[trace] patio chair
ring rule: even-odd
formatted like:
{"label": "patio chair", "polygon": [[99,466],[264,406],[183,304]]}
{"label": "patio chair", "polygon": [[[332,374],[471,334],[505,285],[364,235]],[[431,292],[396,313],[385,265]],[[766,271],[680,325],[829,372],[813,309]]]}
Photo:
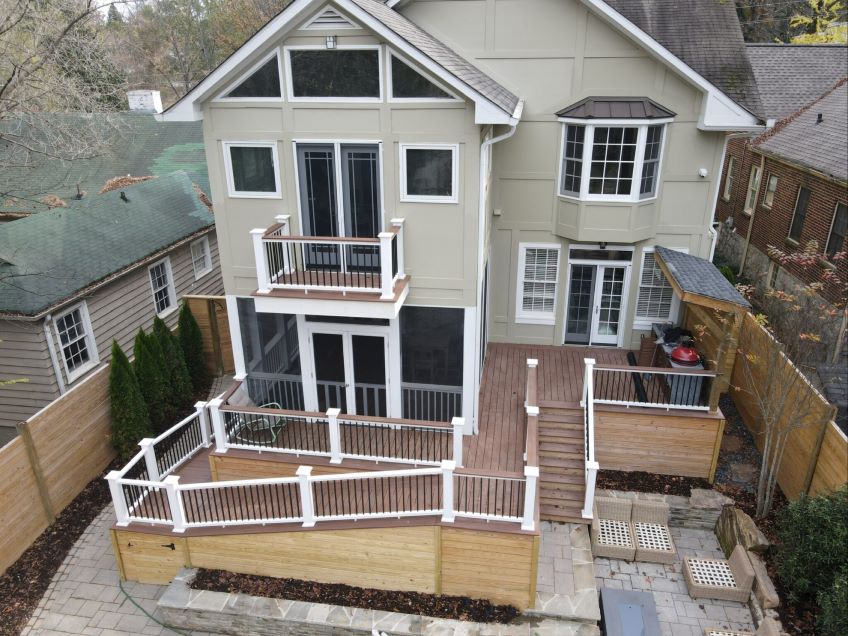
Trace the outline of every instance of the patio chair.
{"label": "patio chair", "polygon": [[705,636],[780,636],[781,632],[776,621],[770,617],[765,617],[756,631],[757,632],[738,631],[728,630],[720,628],[707,628],[704,632]]}
{"label": "patio chair", "polygon": [[695,598],[708,598],[746,603],[749,599],[755,576],[753,568],[745,550],[741,545],[737,545],[732,552],[730,559],[705,559],[694,557],[685,557],[683,565],[683,571],[690,597]]}
{"label": "patio chair", "polygon": [[593,556],[627,560],[633,560],[636,549],[630,522],[632,506],[632,501],[625,499],[602,497],[596,497],[593,506],[593,518],[591,528],[591,539]]}
{"label": "patio chair", "polygon": [[[276,416],[269,416],[262,414],[245,413],[242,420],[234,430],[233,437],[237,440],[246,444],[266,446],[275,446],[278,437],[285,425],[285,418]],[[266,403],[258,408],[279,409],[283,408],[277,403]]]}
{"label": "patio chair", "polygon": [[636,548],[634,560],[667,564],[675,563],[676,551],[668,526],[669,506],[666,502],[660,502],[641,500],[634,500],[631,515],[631,520]]}

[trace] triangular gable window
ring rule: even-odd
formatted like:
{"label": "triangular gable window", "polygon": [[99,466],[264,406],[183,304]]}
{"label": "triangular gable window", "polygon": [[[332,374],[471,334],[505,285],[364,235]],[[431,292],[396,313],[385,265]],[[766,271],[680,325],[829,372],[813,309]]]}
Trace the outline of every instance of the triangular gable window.
{"label": "triangular gable window", "polygon": [[350,29],[361,28],[335,10],[330,8],[326,8],[309,21],[302,29],[305,30],[325,30]]}
{"label": "triangular gable window", "polygon": [[225,94],[224,98],[281,98],[281,87],[277,54],[276,53],[263,63],[246,78]]}
{"label": "triangular gable window", "polygon": [[456,97],[448,93],[395,56],[391,55],[391,64],[392,99],[456,99]]}

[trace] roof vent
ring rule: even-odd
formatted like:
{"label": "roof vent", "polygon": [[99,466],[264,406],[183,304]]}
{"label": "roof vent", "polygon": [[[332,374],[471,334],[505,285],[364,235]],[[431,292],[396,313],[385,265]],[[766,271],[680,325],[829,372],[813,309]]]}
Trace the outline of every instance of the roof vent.
{"label": "roof vent", "polygon": [[360,28],[334,9],[328,8],[321,12],[312,19],[302,28],[305,30],[324,30],[351,29]]}
{"label": "roof vent", "polygon": [[163,110],[160,91],[155,90],[134,90],[126,92],[130,112],[162,113]]}
{"label": "roof vent", "polygon": [[820,124],[823,123],[824,119],[823,117],[823,113],[818,113],[816,121],[816,124]]}

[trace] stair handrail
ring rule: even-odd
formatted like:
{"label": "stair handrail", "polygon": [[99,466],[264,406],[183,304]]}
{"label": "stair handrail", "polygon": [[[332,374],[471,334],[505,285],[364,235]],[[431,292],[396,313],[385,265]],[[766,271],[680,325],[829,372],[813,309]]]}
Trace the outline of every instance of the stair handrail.
{"label": "stair handrail", "polygon": [[524,454],[525,466],[538,467],[538,419],[540,411],[538,397],[538,359],[528,358],[526,362],[527,366],[527,375],[525,391],[525,450]]}
{"label": "stair handrail", "polygon": [[595,459],[594,436],[595,415],[594,410],[594,368],[596,361],[592,358],[584,358],[584,379],[583,394],[581,404],[584,410],[584,428],[585,478],[585,487],[584,504],[581,514],[584,519],[591,519],[593,515],[592,511],[597,473],[599,465]]}

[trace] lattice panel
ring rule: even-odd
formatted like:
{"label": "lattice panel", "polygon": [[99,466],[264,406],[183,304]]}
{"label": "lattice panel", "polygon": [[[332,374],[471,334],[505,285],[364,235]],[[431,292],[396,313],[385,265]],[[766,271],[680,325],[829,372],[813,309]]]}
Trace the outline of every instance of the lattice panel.
{"label": "lattice panel", "polygon": [[632,542],[629,530],[629,523],[624,521],[603,519],[599,519],[599,534],[597,540],[598,544],[626,547],[632,547]]}
{"label": "lattice panel", "polygon": [[697,559],[689,559],[689,566],[693,581],[699,585],[716,587],[733,588],[737,587],[735,580],[728,564],[724,561]]}
{"label": "lattice panel", "polygon": [[637,522],[634,525],[637,544],[639,547],[648,550],[657,551],[672,552],[673,548],[668,530],[666,526],[655,524]]}

